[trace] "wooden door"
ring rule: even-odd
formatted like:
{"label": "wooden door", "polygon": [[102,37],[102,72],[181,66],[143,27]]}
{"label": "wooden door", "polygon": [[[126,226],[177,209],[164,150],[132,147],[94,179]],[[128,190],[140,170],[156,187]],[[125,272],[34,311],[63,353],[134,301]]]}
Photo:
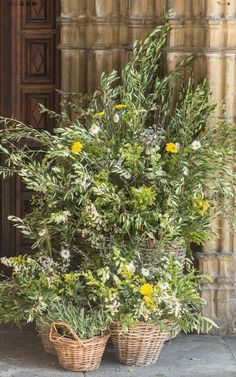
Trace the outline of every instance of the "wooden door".
{"label": "wooden door", "polygon": [[[51,131],[54,125],[52,120],[48,119],[45,115],[40,114],[38,104],[41,103],[54,111],[58,106],[58,99],[56,91],[59,87],[59,77],[60,69],[57,48],[59,35],[57,25],[57,18],[59,10],[59,0],[0,0],[1,10],[1,82],[1,113],[7,116],[12,116],[38,129],[46,129]],[[5,182],[1,182],[1,255],[14,255],[30,249],[30,243],[7,221],[7,215],[12,214],[21,217],[30,209],[30,199],[31,195],[17,177]]]}

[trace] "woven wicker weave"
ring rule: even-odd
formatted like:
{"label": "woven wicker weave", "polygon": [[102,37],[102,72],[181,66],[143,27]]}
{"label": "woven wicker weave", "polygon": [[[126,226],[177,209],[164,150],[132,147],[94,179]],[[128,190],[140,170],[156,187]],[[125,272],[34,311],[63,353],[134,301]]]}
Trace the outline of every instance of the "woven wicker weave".
{"label": "woven wicker weave", "polygon": [[178,262],[181,267],[181,272],[183,273],[184,268],[186,259],[186,250],[182,245],[176,244],[170,245],[166,245],[165,249],[161,251],[158,251],[158,246],[156,249],[155,245],[149,242],[144,246],[140,246],[139,250],[142,251],[145,256],[146,260],[151,264],[156,266],[160,264],[161,258],[166,257],[171,254],[177,262]]}
{"label": "woven wicker weave", "polygon": [[56,353],[56,351],[52,342],[50,341],[49,336],[50,330],[50,326],[46,325],[42,320],[38,319],[36,321],[36,327],[38,332],[45,351],[47,353],[55,355]]}
{"label": "woven wicker weave", "polygon": [[[53,322],[51,325],[50,334],[49,336],[51,341],[52,341],[57,352],[58,357],[60,365],[65,369],[71,371],[91,371],[97,369],[100,365],[101,359],[103,355],[106,345],[108,339],[110,334],[94,337],[93,338],[80,340],[76,333],[71,326],[64,322]],[[57,326],[63,326],[69,330],[72,335],[74,339],[70,339],[65,336],[60,335],[57,330]]]}
{"label": "woven wicker weave", "polygon": [[157,360],[167,335],[167,333],[161,330],[157,327],[151,324],[143,322],[139,322],[134,328],[130,328],[127,333],[121,333],[121,325],[117,322],[110,327],[112,341],[115,349],[116,355],[119,361],[124,364],[131,365],[150,365],[156,363]]}

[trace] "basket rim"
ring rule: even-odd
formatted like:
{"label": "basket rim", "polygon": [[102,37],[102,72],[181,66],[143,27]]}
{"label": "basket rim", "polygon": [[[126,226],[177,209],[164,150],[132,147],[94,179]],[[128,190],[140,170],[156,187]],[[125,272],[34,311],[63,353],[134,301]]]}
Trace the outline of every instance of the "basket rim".
{"label": "basket rim", "polygon": [[[129,327],[127,332],[122,332],[121,329],[121,323],[117,321],[117,322],[111,325],[111,336],[117,336],[114,334],[119,334],[119,336],[122,336],[128,338],[134,338],[142,336],[146,336],[153,337],[159,336],[161,337],[166,336],[167,333],[168,335],[168,330],[161,329],[161,328],[148,322],[141,321],[135,324],[137,325],[133,327]],[[145,334],[145,330],[146,332],[148,329],[148,334]]]}
{"label": "basket rim", "polygon": [[[83,341],[83,343],[89,342],[93,340],[98,340],[98,339],[110,337],[110,333],[108,332],[107,334],[96,336],[89,338],[81,338],[81,341]],[[74,342],[74,343],[78,344],[78,341],[74,339],[69,338],[64,335],[60,335],[55,333],[56,334],[52,334],[52,337],[55,337],[60,338],[57,340],[52,340],[55,341],[60,341],[59,339],[62,339],[64,341]]]}
{"label": "basket rim", "polygon": [[[161,330],[160,326],[156,325],[153,321],[146,321],[148,322],[143,321],[139,321],[134,324],[134,325],[129,327],[129,329],[135,329],[136,327],[146,325],[144,326],[152,327],[156,329],[160,329]],[[122,326],[121,321],[115,321],[110,325],[110,329],[113,326],[121,327]],[[177,323],[173,321],[174,322],[167,320],[162,320],[163,324],[167,324],[167,322],[170,326],[178,324]]]}
{"label": "basket rim", "polygon": [[50,339],[53,343],[57,343],[58,344],[65,343],[72,346],[79,346],[77,345],[85,346],[91,343],[95,343],[99,341],[104,341],[110,337],[110,332],[108,329],[105,334],[95,336],[90,338],[84,338],[74,339],[70,338],[65,335],[61,335],[54,329],[56,328],[51,327]]}

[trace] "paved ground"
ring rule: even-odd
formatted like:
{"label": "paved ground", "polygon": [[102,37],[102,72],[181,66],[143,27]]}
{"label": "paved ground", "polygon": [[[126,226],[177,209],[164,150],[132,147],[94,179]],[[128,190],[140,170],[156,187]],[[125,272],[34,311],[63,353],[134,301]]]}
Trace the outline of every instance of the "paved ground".
{"label": "paved ground", "polygon": [[58,377],[62,376],[67,377],[116,377],[236,377],[236,338],[220,338],[216,336],[181,335],[173,341],[166,343],[157,364],[149,367],[129,367],[118,363],[115,358],[111,347],[107,350],[99,370],[83,374],[84,373],[67,372],[61,369],[58,365],[56,357],[45,354],[41,347],[40,341],[36,334],[31,329],[26,331],[21,331],[10,329],[0,328],[0,377]]}

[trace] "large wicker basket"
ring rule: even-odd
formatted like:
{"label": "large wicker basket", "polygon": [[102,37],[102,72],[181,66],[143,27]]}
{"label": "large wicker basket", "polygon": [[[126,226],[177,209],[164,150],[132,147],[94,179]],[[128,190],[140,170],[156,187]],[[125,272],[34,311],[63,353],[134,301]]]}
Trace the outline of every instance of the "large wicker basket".
{"label": "large wicker basket", "polygon": [[[71,326],[64,322],[53,322],[51,325],[50,334],[49,336],[51,341],[52,341],[57,352],[58,357],[60,365],[65,369],[71,371],[91,371],[97,369],[100,365],[101,360],[106,346],[107,341],[110,335],[111,334],[107,334],[102,336],[97,336],[89,339],[85,339],[81,340]],[[67,338],[66,336],[63,336],[58,333],[57,326],[64,326],[70,332],[74,339]]]}
{"label": "large wicker basket", "polygon": [[37,319],[36,322],[36,327],[38,332],[44,349],[46,353],[47,353],[55,355],[56,353],[56,351],[53,344],[50,340],[49,338],[50,330],[50,326],[44,323],[41,319]]}
{"label": "large wicker basket", "polygon": [[129,329],[128,333],[122,333],[121,324],[118,322],[112,324],[110,329],[112,341],[115,349],[116,355],[119,361],[124,364],[131,365],[150,365],[156,363],[157,360],[166,338],[167,334],[166,332],[151,324],[150,323],[140,322],[134,327]]}

